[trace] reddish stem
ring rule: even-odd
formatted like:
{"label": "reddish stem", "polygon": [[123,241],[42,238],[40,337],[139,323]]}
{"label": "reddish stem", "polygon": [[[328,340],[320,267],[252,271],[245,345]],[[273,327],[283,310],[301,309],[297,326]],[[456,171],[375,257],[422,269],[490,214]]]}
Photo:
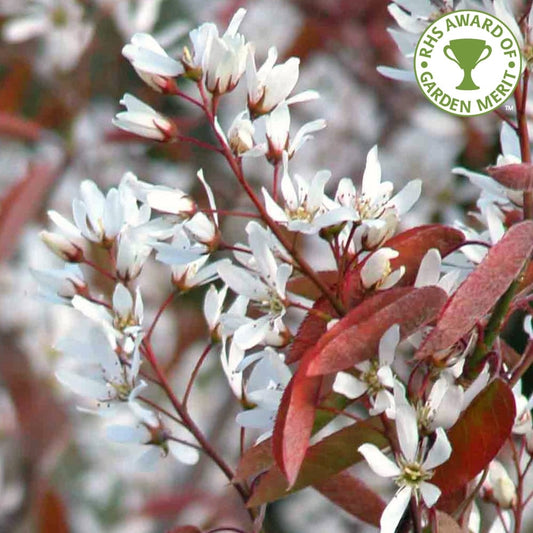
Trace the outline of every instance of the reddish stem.
{"label": "reddish stem", "polygon": [[149,341],[158,322],[163,313],[170,304],[177,293],[173,290],[166,298],[161,305],[158,310],[152,322],[152,323],[147,332],[145,339]]}
{"label": "reddish stem", "polygon": [[[172,405],[182,420],[185,426],[197,441],[206,454],[211,458],[238,492],[245,504],[248,499],[249,495],[247,490],[239,483],[233,482],[234,472],[230,467],[218,453],[207,439],[191,417],[186,409],[177,398],[160,366],[154,353],[150,342],[145,339],[143,341],[143,352],[145,357],[152,367],[159,380],[161,385]],[[247,509],[249,515],[253,522],[255,518],[255,512],[251,509]]]}
{"label": "reddish stem", "polygon": [[184,408],[186,408],[187,402],[195,380],[202,365],[210,351],[213,345],[210,342],[205,348],[198,360],[193,370],[189,379],[183,399],[182,403]]}
{"label": "reddish stem", "polygon": [[90,260],[84,257],[83,262],[83,263],[92,268],[104,276],[114,282],[116,282],[117,278],[117,277],[110,272],[101,267],[97,264]]}
{"label": "reddish stem", "polygon": [[196,145],[207,150],[213,151],[218,153],[222,153],[222,150],[210,144],[195,138],[178,134],[175,138],[177,141],[186,142]]}

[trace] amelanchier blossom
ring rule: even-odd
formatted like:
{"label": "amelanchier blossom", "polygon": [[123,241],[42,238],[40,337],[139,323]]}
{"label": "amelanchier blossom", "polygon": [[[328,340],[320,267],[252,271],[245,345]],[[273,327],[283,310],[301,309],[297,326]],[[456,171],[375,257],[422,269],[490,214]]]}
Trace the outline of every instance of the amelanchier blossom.
{"label": "amelanchier blossom", "polygon": [[69,366],[62,367],[56,372],[56,376],[59,381],[75,393],[86,398],[105,404],[115,401],[123,402],[128,400],[130,394],[136,385],[141,362],[138,344],[134,345],[131,353],[126,353],[99,326],[94,326],[88,330],[85,339],[81,340],[79,335],[75,338],[65,338],[56,345],[57,350],[67,356],[70,360]]}
{"label": "amelanchier blossom", "polygon": [[394,324],[384,334],[380,340],[377,359],[368,360],[358,364],[354,367],[358,373],[358,377],[346,372],[341,372],[337,374],[333,387],[336,392],[343,394],[352,400],[366,393],[373,405],[369,412],[373,416],[394,407],[394,398],[392,392],[394,385],[394,379],[393,372],[391,367],[394,361],[395,351],[400,339],[399,326]]}
{"label": "amelanchier blossom", "polygon": [[[248,428],[261,429],[265,431],[258,439],[262,440],[270,435],[284,390],[292,377],[292,373],[276,351],[271,348],[267,348],[259,354],[258,360],[255,364],[247,381],[245,391],[246,402],[254,407],[238,414],[236,420],[239,425]],[[248,364],[254,364],[253,360]]]}
{"label": "amelanchier blossom", "polygon": [[255,272],[232,264],[229,260],[224,260],[218,267],[218,272],[221,278],[235,293],[246,296],[250,301],[255,303],[258,310],[265,314],[260,317],[249,321],[243,325],[235,332],[234,341],[238,342],[243,349],[248,349],[263,341],[270,331],[279,329],[278,320],[284,316],[287,303],[286,285],[292,273],[292,266],[284,263],[278,264],[263,234],[258,228],[256,222],[250,222],[247,227],[250,247],[256,267]]}
{"label": "amelanchier blossom", "polygon": [[142,449],[142,453],[136,460],[137,467],[144,471],[150,471],[154,469],[159,459],[170,454],[179,461],[188,465],[196,464],[199,459],[199,453],[194,447],[184,444],[174,437],[172,433],[152,411],[142,406],[138,399],[139,394],[148,387],[142,380],[128,397],[128,405],[135,419],[135,423],[131,425],[117,424],[111,424],[106,427],[106,434],[109,440],[126,444],[137,445]]}
{"label": "amelanchier blossom", "polygon": [[393,478],[399,489],[383,511],[380,521],[381,533],[394,533],[412,497],[418,502],[422,501],[428,509],[433,506],[440,497],[441,492],[439,488],[429,482],[433,474],[434,469],[448,460],[452,450],[446,434],[442,428],[438,428],[435,432],[435,440],[430,448],[427,437],[420,441],[416,413],[413,407],[409,405],[402,405],[396,408],[396,430],[400,448],[393,461],[373,444],[363,444],[358,449],[374,472],[380,476]]}
{"label": "amelanchier blossom", "polygon": [[175,124],[171,120],[157,112],[153,108],[149,106],[127,92],[119,102],[126,107],[127,111],[119,112],[113,120],[113,124],[119,128],[142,137],[163,142],[168,142],[174,140],[177,133],[177,129]]}
{"label": "amelanchier blossom", "polygon": [[131,42],[123,47],[122,54],[129,60],[139,76],[150,86],[154,89],[160,92],[164,92],[168,87],[169,81],[185,71],[180,62],[169,57],[165,51],[151,35],[144,33],[138,33],[132,36]]}
{"label": "amelanchier blossom", "polygon": [[379,290],[385,290],[395,285],[403,275],[406,267],[402,266],[393,271],[389,260],[399,257],[399,253],[395,250],[385,247],[373,252],[366,260],[360,272],[361,278],[363,285],[366,289]]}
{"label": "amelanchier blossom", "polygon": [[[417,179],[410,181],[400,192],[393,196],[393,184],[389,181],[382,182],[381,166],[379,162],[377,146],[374,146],[367,154],[366,164],[362,180],[361,190],[357,191],[351,179],[343,178],[339,183],[335,197],[335,201],[341,206],[353,210],[353,219],[357,227],[353,235],[356,250],[377,248],[396,231],[400,217],[410,210],[421,194],[421,180]],[[350,234],[350,229],[346,228],[344,232]]]}
{"label": "amelanchier blossom", "polygon": [[317,172],[310,183],[297,173],[292,179],[288,172],[288,155],[284,151],[283,160],[283,175],[281,181],[281,191],[285,201],[285,208],[283,209],[273,200],[268,191],[264,188],[262,190],[267,211],[270,217],[277,222],[286,226],[290,230],[309,234],[316,233],[325,227],[335,225],[351,219],[354,214],[348,209],[337,206],[326,197],[324,193],[325,186],[331,175],[329,171],[324,170]]}
{"label": "amelanchier blossom", "polygon": [[213,32],[202,59],[202,66],[206,88],[215,95],[221,95],[233,90],[246,70],[246,60],[250,47],[245,41],[244,37],[237,31],[246,13],[246,9],[240,8],[233,17],[225,33],[220,38],[217,31]]}
{"label": "amelanchier blossom", "polygon": [[75,295],[85,295],[88,289],[88,285],[84,279],[83,273],[77,264],[67,264],[61,269],[31,269],[32,274],[39,284],[39,294],[44,298],[54,303],[58,303],[69,304],[72,299]]}
{"label": "amelanchier blossom", "polygon": [[481,494],[483,498],[493,502],[503,509],[508,509],[515,505],[517,496],[515,485],[502,463],[494,459],[489,465],[488,475],[483,484]]}
{"label": "amelanchier blossom", "polygon": [[283,64],[275,65],[278,55],[276,48],[270,47],[267,59],[261,67],[257,69],[253,50],[249,50],[247,61],[246,76],[248,95],[248,109],[252,118],[268,113],[274,109],[277,105],[284,101],[290,104],[316,99],[319,95],[314,91],[305,91],[288,98],[297,83],[299,75],[299,59],[294,57],[290,58]]}
{"label": "amelanchier blossom", "polygon": [[320,119],[314,120],[303,125],[297,132],[291,141],[289,134],[291,120],[289,107],[287,101],[284,101],[279,104],[269,113],[256,121],[256,129],[259,124],[264,125],[264,134],[266,141],[262,143],[259,139],[255,139],[260,143],[255,146],[255,151],[263,151],[270,162],[274,164],[282,160],[285,151],[290,159],[308,140],[312,139],[312,133],[322,130],[326,127],[326,123],[324,119]]}

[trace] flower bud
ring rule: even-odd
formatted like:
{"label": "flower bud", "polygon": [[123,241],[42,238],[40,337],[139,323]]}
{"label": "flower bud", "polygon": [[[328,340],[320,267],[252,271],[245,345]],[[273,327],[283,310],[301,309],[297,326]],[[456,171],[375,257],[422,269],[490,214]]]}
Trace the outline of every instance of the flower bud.
{"label": "flower bud", "polygon": [[44,243],[55,255],[68,262],[77,263],[83,261],[83,252],[81,248],[66,238],[59,234],[43,230],[39,235]]}
{"label": "flower bud", "polygon": [[516,502],[516,489],[514,484],[503,465],[497,461],[492,461],[489,466],[489,474],[483,485],[485,499],[494,503],[504,509],[510,509]]}

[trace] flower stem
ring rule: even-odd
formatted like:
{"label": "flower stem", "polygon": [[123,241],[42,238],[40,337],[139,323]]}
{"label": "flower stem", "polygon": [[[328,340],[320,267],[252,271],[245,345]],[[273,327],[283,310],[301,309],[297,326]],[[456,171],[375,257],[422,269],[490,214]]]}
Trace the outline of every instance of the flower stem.
{"label": "flower stem", "polygon": [[[168,381],[157,360],[152,348],[151,343],[143,339],[143,349],[144,355],[152,367],[159,380],[162,387],[174,408],[188,430],[197,441],[203,450],[213,461],[217,465],[228,480],[236,489],[245,504],[249,497],[248,491],[240,484],[233,481],[234,473],[232,469],[218,453],[207,439],[191,417],[186,409],[178,399]],[[254,510],[246,508],[252,522],[255,520],[256,514]]]}

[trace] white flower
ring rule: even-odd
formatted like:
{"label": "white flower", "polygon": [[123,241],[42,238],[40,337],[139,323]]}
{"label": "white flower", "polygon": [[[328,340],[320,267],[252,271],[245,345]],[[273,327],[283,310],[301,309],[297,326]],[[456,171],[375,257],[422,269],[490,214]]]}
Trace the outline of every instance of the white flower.
{"label": "white flower", "polygon": [[285,208],[283,209],[274,201],[266,189],[262,189],[266,209],[270,217],[277,222],[286,226],[290,230],[309,234],[316,233],[325,227],[338,224],[353,218],[353,213],[348,209],[333,205],[333,210],[328,210],[332,203],[324,194],[324,188],[331,175],[329,171],[324,170],[317,172],[310,183],[297,174],[292,179],[288,172],[288,157],[286,152],[283,152],[283,174],[281,182],[281,191],[285,201]]}
{"label": "white flower", "polygon": [[358,378],[346,372],[340,372],[336,377],[333,387],[334,391],[343,394],[351,399],[358,398],[363,394],[367,393],[373,406],[369,411],[371,415],[383,413],[394,406],[394,398],[390,390],[394,385],[394,379],[391,367],[394,360],[395,351],[400,339],[399,326],[394,324],[384,334],[380,340],[377,360],[368,360],[354,366],[360,372]]}
{"label": "white flower", "polygon": [[90,180],[84,180],[80,186],[80,198],[75,198],[72,203],[73,217],[75,222],[81,233],[87,240],[101,244],[107,247],[110,246],[122,228],[124,223],[124,211],[119,191],[115,188],[111,188],[106,195],[102,193],[94,182]]}
{"label": "white flower", "polygon": [[399,257],[399,253],[395,250],[385,247],[373,252],[366,260],[361,270],[361,278],[363,285],[366,289],[380,290],[384,290],[389,288],[396,284],[403,275],[405,271],[404,265],[393,271],[389,260]]}
{"label": "white flower", "polygon": [[204,300],[203,311],[209,330],[212,339],[219,340],[220,336],[220,322],[223,306],[227,293],[228,287],[224,286],[219,292],[214,285],[210,285],[206,293]]}
{"label": "white flower", "polygon": [[255,272],[232,264],[229,260],[223,260],[218,267],[218,272],[223,281],[235,292],[246,297],[257,304],[257,308],[266,314],[254,320],[250,320],[238,328],[233,339],[244,349],[248,349],[264,341],[271,332],[278,333],[284,328],[280,320],[284,316],[287,298],[286,289],[287,282],[292,272],[292,266],[285,264],[278,265],[263,232],[256,222],[250,222],[247,227],[250,246],[255,264]]}
{"label": "white flower", "polygon": [[196,204],[191,196],[179,189],[169,187],[162,185],[155,185],[139,180],[132,172],[124,174],[123,182],[124,186],[130,189],[138,200],[147,204],[150,208],[163,213],[173,214],[183,218],[188,218],[196,212]]}
{"label": "white flower", "polygon": [[212,190],[204,178],[203,171],[199,169],[197,176],[205,189],[209,204],[210,214],[208,215],[202,212],[197,212],[188,220],[184,223],[184,227],[187,232],[196,242],[205,245],[209,251],[215,250],[218,244],[219,234],[219,219],[216,204]]}
{"label": "white flower", "polygon": [[233,121],[227,133],[228,143],[234,154],[240,156],[252,149],[254,146],[254,140],[253,136],[255,130],[254,126],[250,120],[247,111],[243,111],[237,115]]}
{"label": "white flower", "polygon": [[428,443],[426,438],[420,444],[415,410],[409,405],[400,405],[396,411],[396,428],[400,449],[395,463],[373,444],[364,444],[357,449],[364,457],[374,472],[380,476],[393,478],[399,489],[384,510],[380,519],[381,533],[394,533],[412,497],[422,500],[428,508],[433,506],[440,496],[441,492],[438,487],[428,482],[433,475],[433,469],[447,461],[451,453],[451,447],[445,432],[442,428],[438,428],[435,433],[436,437],[432,447],[428,450]]}
{"label": "white flower", "polygon": [[311,139],[313,133],[326,127],[326,122],[322,119],[318,119],[307,123],[302,126],[291,141],[289,136],[290,124],[291,121],[289,108],[287,102],[283,101],[277,106],[267,115],[256,121],[256,124],[263,126],[264,132],[265,142],[260,142],[255,148],[253,155],[257,155],[262,151],[271,163],[279,162],[282,158],[285,151],[290,159],[302,147],[304,143]]}
{"label": "white flower", "polygon": [[[232,391],[237,398],[241,399],[242,395],[242,373],[236,371],[244,356],[244,350],[235,342],[229,342],[229,338],[234,334],[236,330],[246,322],[246,313],[249,300],[244,296],[238,296],[227,311],[218,317],[219,328],[222,341],[220,356],[222,367]],[[209,325],[215,324],[216,314],[208,318],[207,309],[204,312]],[[228,352],[228,343],[230,345]]]}
{"label": "white flower", "polygon": [[94,321],[101,326],[109,337],[120,339],[124,336],[130,337],[136,339],[140,336],[142,329],[141,325],[143,320],[143,303],[139,287],[136,291],[134,299],[129,289],[119,282],[115,288],[113,294],[111,311],[108,311],[104,306],[77,295],[72,298],[72,306],[88,318]]}
{"label": "white flower", "polygon": [[39,284],[39,294],[48,300],[54,303],[62,303],[70,304],[71,299],[77,294],[84,294],[87,290],[87,285],[84,279],[83,274],[79,266],[71,264],[67,264],[61,269],[30,269],[32,274]]}
{"label": "white flower", "polygon": [[306,91],[287,99],[297,83],[299,74],[299,59],[294,57],[288,59],[285,63],[275,66],[278,54],[275,47],[271,47],[268,52],[268,57],[264,64],[257,70],[254,54],[251,49],[248,54],[246,74],[248,93],[248,107],[252,118],[268,113],[284,100],[289,104],[318,98],[318,94],[314,91]]}
{"label": "white flower", "polygon": [[413,205],[419,198],[421,190],[421,180],[413,180],[392,198],[393,186],[392,182],[387,181],[381,182],[381,166],[379,162],[377,146],[374,146],[368,153],[362,181],[361,191],[357,192],[351,179],[343,178],[339,183],[335,199],[341,206],[352,209],[355,213],[354,217],[358,225],[354,235],[357,250],[366,249],[374,249],[388,238],[393,235],[401,216],[410,210]]}
{"label": "white flower", "polygon": [[266,438],[271,432],[283,392],[292,377],[291,371],[277,352],[270,348],[266,349],[258,355],[259,360],[255,365],[245,386],[245,393],[247,401],[254,404],[253,408],[238,414],[236,418],[237,423],[243,427],[261,429],[265,431],[258,440]]}
{"label": "white flower", "polygon": [[431,391],[426,402],[418,408],[418,418],[419,424],[426,432],[432,432],[438,428],[448,429],[453,426],[458,419],[463,409],[464,397],[464,393],[463,388],[452,383],[448,376],[442,375],[433,385]]}
{"label": "white flower", "polygon": [[127,92],[119,102],[126,107],[127,111],[119,112],[112,121],[115,126],[128,132],[150,139],[167,142],[174,139],[177,133],[176,126],[171,120],[155,111],[154,109]]}
{"label": "white flower", "polygon": [[529,399],[524,395],[522,393],[522,383],[520,379],[513,388],[513,392],[516,408],[516,414],[512,432],[518,435],[525,435],[533,429],[533,426],[531,410],[533,407],[533,395],[531,395]]}
{"label": "white flower", "polygon": [[78,2],[70,0],[37,0],[20,4],[26,7],[23,14],[6,22],[3,26],[2,31],[3,39],[8,42],[17,43],[38,37],[42,39],[39,61],[40,68],[46,67],[55,70],[68,71],[75,67],[84,51],[92,39],[94,29],[93,25],[84,20],[84,10]]}
{"label": "white flower", "polygon": [[243,35],[236,33],[246,13],[246,9],[240,8],[233,17],[226,31],[221,38],[218,35],[218,31],[213,33],[209,44],[204,55],[202,63],[202,68],[204,73],[205,85],[210,92],[217,95],[221,95],[234,89],[244,73],[246,66],[246,60],[250,46],[246,44]]}
{"label": "white flower", "polygon": [[419,288],[429,286],[437,286],[443,289],[450,296],[458,286],[460,274],[460,270],[455,268],[451,270],[441,278],[440,276],[442,264],[442,260],[438,249],[432,247],[424,256],[420,264],[415,282],[414,287]]}
{"label": "white flower", "polygon": [[203,79],[208,90],[214,94],[222,94],[232,90],[238,83],[246,67],[246,58],[250,47],[246,44],[243,36],[236,33],[246,13],[245,9],[239,8],[233,17],[224,34],[220,37],[216,25],[212,23],[205,23],[189,33],[193,48],[192,54],[186,47],[182,58],[183,65],[188,76],[195,80]]}
{"label": "white flower", "polygon": [[141,405],[137,397],[147,386],[145,382],[141,381],[130,394],[128,398],[128,404],[137,422],[133,425],[109,425],[106,429],[106,434],[109,439],[116,442],[141,445],[143,450],[142,455],[135,461],[138,468],[143,471],[151,471],[159,459],[170,454],[179,461],[187,465],[192,465],[197,463],[199,459],[199,452],[193,447],[174,440],[171,432],[164,426],[159,418],[150,410]]}
{"label": "white flower", "polygon": [[[127,353],[115,344],[113,339],[98,327],[93,327],[89,330],[85,340],[80,340],[79,335],[74,339],[63,339],[57,344],[56,349],[73,359],[74,369],[62,368],[56,372],[56,377],[61,383],[77,394],[99,402],[126,401],[135,386],[140,366],[140,355],[137,341],[131,353]],[[123,362],[115,350],[119,352],[124,358]]]}
{"label": "white flower", "polygon": [[183,67],[179,62],[169,57],[168,55],[155,39],[150,35],[146,33],[135,33],[131,39],[131,43],[124,46],[122,53],[132,64],[134,68],[143,81],[156,90],[160,92],[164,91],[167,87],[170,79],[175,77],[183,72]]}
{"label": "white flower", "polygon": [[[98,0],[102,8],[111,11],[116,27],[127,40],[133,35],[140,32],[150,32],[154,27],[159,17],[162,0],[130,0],[117,2],[113,0]],[[185,28],[181,32],[183,33],[187,32]]]}

